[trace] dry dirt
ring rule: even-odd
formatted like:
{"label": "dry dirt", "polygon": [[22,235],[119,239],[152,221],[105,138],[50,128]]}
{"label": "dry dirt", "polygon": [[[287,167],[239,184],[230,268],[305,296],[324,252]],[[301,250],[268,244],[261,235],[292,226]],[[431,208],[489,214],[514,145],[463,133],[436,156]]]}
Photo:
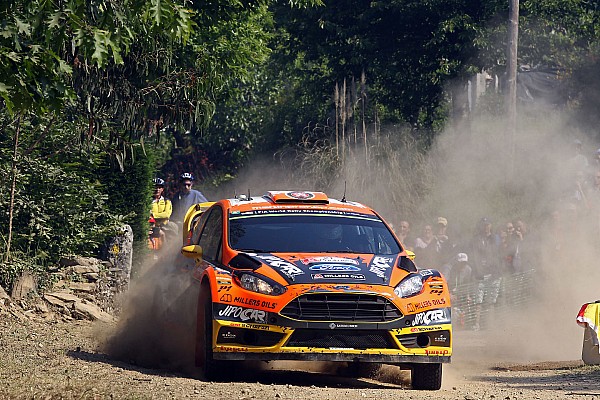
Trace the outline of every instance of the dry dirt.
{"label": "dry dirt", "polygon": [[[187,274],[168,279],[172,274],[165,275],[165,265],[159,262],[136,280],[130,289],[117,323],[109,323],[43,318],[28,310],[19,316],[0,308],[0,399],[55,399],[125,398],[130,399],[198,398],[251,400],[256,399],[424,399],[493,400],[600,399],[600,366],[584,366],[580,359],[583,331],[574,321],[581,299],[574,297],[570,306],[563,296],[562,305],[546,302],[544,308],[536,307],[511,313],[509,320],[497,320],[493,330],[471,331],[455,330],[453,362],[444,366],[442,390],[432,392],[410,390],[410,373],[387,365],[372,378],[356,378],[349,376],[339,364],[313,363],[276,363],[233,366],[220,382],[205,382],[194,378],[185,372],[191,358],[187,331],[166,322],[169,309],[179,310],[178,314],[189,315],[185,308],[189,285]],[[169,300],[165,309],[161,309],[161,292]],[[551,313],[539,313],[547,308]]]}
{"label": "dry dirt", "polygon": [[487,346],[485,332],[455,332],[455,351],[452,364],[444,365],[444,378],[442,390],[434,392],[418,392],[410,389],[408,374],[391,367],[384,368],[375,379],[345,377],[331,365],[282,364],[261,368],[233,369],[224,382],[202,382],[176,370],[143,368],[132,363],[116,360],[101,351],[99,345],[111,327],[102,324],[83,321],[69,322],[48,322],[36,319],[22,321],[5,314],[0,317],[0,398],[74,398],[140,398],[283,399],[430,399],[494,399],[501,400],[526,399],[600,399],[600,368],[585,366],[579,361],[553,361],[515,364],[505,360],[500,364],[481,360]]}

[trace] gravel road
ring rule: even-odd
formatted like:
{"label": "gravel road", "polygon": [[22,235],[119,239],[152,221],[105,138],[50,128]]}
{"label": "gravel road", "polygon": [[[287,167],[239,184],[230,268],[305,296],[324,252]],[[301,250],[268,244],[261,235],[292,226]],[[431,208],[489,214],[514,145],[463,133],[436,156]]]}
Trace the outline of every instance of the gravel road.
{"label": "gravel road", "polygon": [[344,377],[343,370],[327,364],[313,364],[291,363],[233,369],[223,382],[205,382],[191,378],[177,370],[161,368],[143,368],[131,362],[118,361],[102,352],[100,345],[112,328],[98,323],[84,322],[44,321],[34,318],[22,321],[5,314],[0,316],[0,398],[78,399],[99,398],[196,398],[227,399],[391,399],[493,399],[497,400],[526,399],[600,399],[600,368],[585,366],[578,360],[531,362],[491,362],[481,357],[491,346],[484,332],[456,332],[454,362],[444,366],[444,378],[442,390],[434,392],[418,392],[410,389],[409,375],[393,367],[384,367],[373,379]]}

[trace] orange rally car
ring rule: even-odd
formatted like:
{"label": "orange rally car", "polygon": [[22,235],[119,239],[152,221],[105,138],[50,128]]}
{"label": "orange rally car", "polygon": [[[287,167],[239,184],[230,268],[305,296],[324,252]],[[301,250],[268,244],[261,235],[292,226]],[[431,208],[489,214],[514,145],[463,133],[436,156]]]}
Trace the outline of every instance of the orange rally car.
{"label": "orange rally car", "polygon": [[442,363],[451,362],[452,338],[450,298],[446,282],[439,272],[431,269],[418,269],[391,230],[374,210],[355,202],[331,199],[321,192],[293,191],[272,191],[261,197],[240,197],[191,207],[184,222],[184,245],[181,251],[184,256],[196,260],[190,271],[199,288],[196,330],[196,365],[205,378],[210,379],[230,360],[301,360],[346,362],[356,366],[371,366],[379,364],[393,364],[412,369],[412,385],[415,389],[438,390],[442,385]]}

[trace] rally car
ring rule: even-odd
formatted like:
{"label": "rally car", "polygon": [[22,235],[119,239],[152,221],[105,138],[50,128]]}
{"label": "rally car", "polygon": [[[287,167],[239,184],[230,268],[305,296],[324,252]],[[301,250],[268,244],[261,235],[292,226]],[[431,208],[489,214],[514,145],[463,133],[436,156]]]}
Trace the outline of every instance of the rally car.
{"label": "rally car", "polygon": [[417,268],[390,228],[375,211],[360,203],[332,199],[322,192],[292,191],[272,191],[261,197],[242,196],[218,201],[205,211],[199,213],[197,223],[188,225],[181,253],[196,262],[191,274],[199,287],[196,328],[196,365],[205,379],[213,379],[230,360],[288,360],[337,361],[360,366],[391,364],[411,369],[413,389],[439,390],[442,380],[442,363],[450,363],[452,350],[451,306],[447,283],[437,270]]}

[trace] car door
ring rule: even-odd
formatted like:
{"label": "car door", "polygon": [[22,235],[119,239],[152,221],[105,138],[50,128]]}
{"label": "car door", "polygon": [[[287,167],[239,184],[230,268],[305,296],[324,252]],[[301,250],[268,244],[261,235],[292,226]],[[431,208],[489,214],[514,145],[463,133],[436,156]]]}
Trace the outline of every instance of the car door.
{"label": "car door", "polygon": [[222,250],[221,248],[223,232],[223,213],[221,207],[217,206],[208,211],[208,215],[206,220],[201,229],[197,244],[202,247],[202,261],[215,266],[221,265],[222,257]]}

